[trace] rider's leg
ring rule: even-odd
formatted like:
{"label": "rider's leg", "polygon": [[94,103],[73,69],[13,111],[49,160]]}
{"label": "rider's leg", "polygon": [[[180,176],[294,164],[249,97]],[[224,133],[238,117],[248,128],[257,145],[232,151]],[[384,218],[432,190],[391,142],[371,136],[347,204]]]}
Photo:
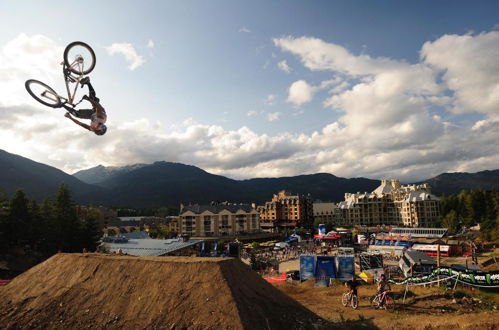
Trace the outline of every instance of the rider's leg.
{"label": "rider's leg", "polygon": [[82,86],[85,85],[87,85],[89,92],[89,98],[92,99],[97,100],[95,101],[99,102],[99,98],[96,97],[96,93],[90,81],[89,77],[85,77],[81,82]]}
{"label": "rider's leg", "polygon": [[85,85],[87,85],[89,92],[89,97],[93,99],[95,99],[96,98],[96,94],[94,89],[90,82],[89,82]]}

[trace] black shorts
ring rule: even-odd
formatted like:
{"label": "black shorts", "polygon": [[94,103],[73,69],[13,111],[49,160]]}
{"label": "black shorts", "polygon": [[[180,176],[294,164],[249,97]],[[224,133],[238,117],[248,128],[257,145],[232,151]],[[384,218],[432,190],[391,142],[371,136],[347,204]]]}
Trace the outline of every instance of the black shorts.
{"label": "black shorts", "polygon": [[81,119],[91,119],[92,115],[96,112],[94,109],[83,109],[79,110],[75,110],[74,115],[75,113],[75,116]]}

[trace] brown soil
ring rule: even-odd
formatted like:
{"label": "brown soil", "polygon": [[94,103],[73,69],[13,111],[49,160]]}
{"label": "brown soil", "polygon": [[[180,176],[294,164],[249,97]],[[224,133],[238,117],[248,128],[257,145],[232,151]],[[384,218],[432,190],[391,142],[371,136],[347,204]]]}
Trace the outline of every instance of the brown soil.
{"label": "brown soil", "polygon": [[58,254],[15,278],[10,284],[0,288],[0,329],[32,328],[41,329],[79,329],[83,328],[100,329],[185,329],[310,329],[326,327],[325,321],[265,281],[237,259],[225,258],[151,257],[111,256],[95,254]]}
{"label": "brown soil", "polygon": [[446,292],[437,288],[411,287],[409,294],[406,298],[406,303],[402,304],[404,287],[392,285],[393,295],[397,298],[395,310],[377,310],[370,307],[369,299],[375,294],[375,286],[365,285],[359,287],[359,306],[356,311],[349,307],[343,307],[341,303],[341,296],[346,290],[343,286],[337,285],[327,288],[320,288],[314,287],[314,282],[310,280],[302,283],[280,283],[275,286],[326,320],[349,329],[448,329],[499,329],[499,312],[493,309],[493,303],[483,301],[482,298],[474,298],[474,293],[470,291],[463,293],[462,289],[455,293]]}

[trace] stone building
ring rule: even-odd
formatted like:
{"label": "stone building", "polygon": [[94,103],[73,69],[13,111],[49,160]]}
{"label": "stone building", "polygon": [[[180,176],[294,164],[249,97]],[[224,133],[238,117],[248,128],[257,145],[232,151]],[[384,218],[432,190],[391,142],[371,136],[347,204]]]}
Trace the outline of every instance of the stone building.
{"label": "stone building", "polygon": [[260,222],[259,215],[256,209],[249,205],[221,203],[222,204],[181,206],[179,218],[179,226],[180,234],[185,235],[199,237],[214,237],[231,236],[254,233],[260,232]]}
{"label": "stone building", "polygon": [[361,225],[365,226],[388,225],[401,225],[409,227],[427,227],[437,220],[440,215],[440,203],[439,198],[431,194],[431,190],[429,184],[413,185],[409,185],[405,186],[401,185],[399,180],[382,180],[380,186],[371,193],[366,192],[362,193],[345,193],[345,200],[337,204],[339,210],[338,214],[341,222],[346,225]]}
{"label": "stone building", "polygon": [[322,222],[323,224],[330,223],[334,223],[337,218],[337,207],[335,203],[331,202],[323,202],[317,201],[313,203],[313,217],[314,221],[319,220],[321,224]]}
{"label": "stone building", "polygon": [[278,228],[282,228],[311,227],[313,223],[313,209],[311,195],[293,195],[289,192],[284,190],[273,196],[272,200],[257,208],[260,215],[261,228],[268,231],[272,231]]}

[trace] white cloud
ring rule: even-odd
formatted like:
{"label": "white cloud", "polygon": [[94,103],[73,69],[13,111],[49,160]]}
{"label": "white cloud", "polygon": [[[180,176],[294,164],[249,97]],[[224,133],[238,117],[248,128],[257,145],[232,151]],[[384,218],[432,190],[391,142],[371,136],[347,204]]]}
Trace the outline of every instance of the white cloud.
{"label": "white cloud", "polygon": [[272,113],[268,113],[267,116],[267,120],[272,122],[273,121],[278,120],[280,118],[281,114],[280,112],[274,112]]}
{"label": "white cloud", "polygon": [[147,43],[147,48],[154,48],[155,44],[153,41],[154,40],[149,39]]}
{"label": "white cloud", "polygon": [[422,60],[443,72],[443,80],[448,88],[454,92],[456,101],[452,111],[457,113],[478,112],[499,117],[499,30],[477,35],[445,35],[432,42],[426,42],[423,46],[421,52]]}
{"label": "white cloud", "polygon": [[258,115],[258,114],[262,112],[254,110],[253,110],[251,110],[247,112],[246,115],[246,116],[251,117]]}
{"label": "white cloud", "polygon": [[249,28],[243,27],[239,29],[239,32],[248,33],[249,33],[252,31],[248,29]]}
{"label": "white cloud", "polygon": [[316,90],[316,88],[310,85],[304,80],[295,81],[290,87],[287,101],[294,104],[295,106],[299,106],[303,104],[311,101],[314,94]]}
{"label": "white cloud", "polygon": [[111,56],[115,54],[122,54],[129,65],[128,69],[132,71],[143,65],[145,62],[144,58],[138,54],[132,44],[128,43],[113,43],[112,45],[106,48],[107,53]]}
{"label": "white cloud", "polygon": [[273,94],[269,94],[264,101],[264,104],[269,105],[274,105],[276,100],[278,96],[279,95]]}
{"label": "white cloud", "polygon": [[[36,79],[44,82],[56,89],[62,85],[63,81],[60,64],[64,48],[58,45],[53,41],[45,36],[41,35],[35,35],[29,36],[21,32],[17,37],[0,47],[0,104],[9,105],[17,105],[32,101],[24,88],[24,82],[29,79]],[[54,84],[57,80],[58,84]]]}
{"label": "white cloud", "polygon": [[[63,48],[47,37],[21,35],[0,47],[0,148],[71,172],[99,164],[122,165],[163,160],[192,164],[214,173],[240,178],[296,175],[306,173],[327,172],[346,177],[396,177],[407,181],[424,179],[447,171],[475,171],[496,168],[499,163],[499,120],[494,109],[494,82],[497,78],[496,65],[490,61],[499,44],[491,42],[496,35],[482,34],[474,36],[446,36],[424,45],[421,62],[412,64],[404,61],[353,54],[343,47],[312,38],[287,38],[273,40],[278,47],[297,56],[306,67],[313,71],[323,71],[332,75],[330,80],[318,79],[312,83],[300,80],[291,84],[288,101],[298,106],[320,96],[319,90],[329,90],[322,100],[325,106],[337,111],[339,118],[333,122],[324,122],[323,128],[311,133],[259,134],[249,128],[229,129],[216,125],[204,125],[191,119],[168,129],[159,122],[141,118],[130,122],[109,121],[109,133],[100,138],[78,127],[62,117],[63,112],[47,111],[36,105],[22,87],[25,79],[34,78],[60,81],[59,59]],[[463,99],[466,87],[473,89],[475,85],[488,90],[490,94],[468,100]],[[282,112],[247,111],[247,116],[261,116],[262,120],[279,120]],[[443,41],[455,44],[455,57],[445,60],[436,55],[444,53]],[[461,64],[469,59],[469,51],[486,64],[472,63],[475,73],[464,70]],[[474,120],[461,121],[450,111],[481,112]],[[271,93],[265,101],[274,101],[278,97]],[[29,67],[23,66],[24,61],[31,63]],[[5,102],[13,94],[11,101]]]}
{"label": "white cloud", "polygon": [[291,72],[291,68],[288,65],[286,60],[285,60],[278,62],[278,64],[277,65],[279,69],[287,73],[289,73]]}

